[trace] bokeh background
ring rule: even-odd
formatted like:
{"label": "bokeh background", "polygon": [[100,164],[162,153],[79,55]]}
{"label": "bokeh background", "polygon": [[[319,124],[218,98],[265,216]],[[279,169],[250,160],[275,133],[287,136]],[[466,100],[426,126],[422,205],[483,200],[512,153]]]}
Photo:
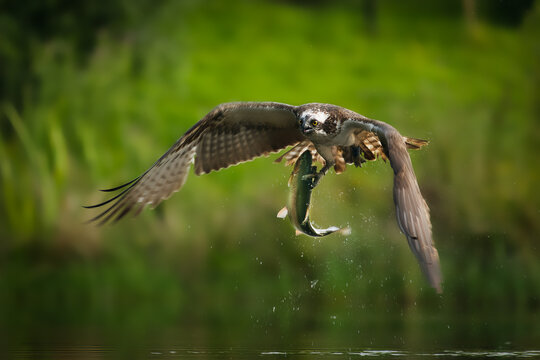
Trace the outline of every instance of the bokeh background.
{"label": "bokeh background", "polygon": [[[34,346],[61,342],[132,347],[139,345],[180,342],[202,346],[274,346],[469,347],[530,346],[540,339],[540,210],[538,149],[540,144],[540,5],[532,0],[351,1],[166,1],[135,1],[81,2],[55,1],[0,1],[0,324],[5,346]],[[444,273],[444,294],[438,297],[426,283],[396,223],[392,201],[392,171],[388,164],[377,162],[325,177],[313,195],[312,219],[321,227],[351,225],[352,235],[315,239],[295,235],[291,223],[276,218],[277,211],[286,203],[289,168],[272,163],[276,155],[200,177],[191,174],[184,188],[156,209],[104,228],[84,223],[96,213],[81,207],[107,199],[98,189],[116,186],[141,174],[193,124],[219,103],[231,101],[278,101],[297,105],[309,102],[331,102],[392,124],[405,135],[430,140],[430,146],[411,154],[421,188],[431,209],[433,230]]]}

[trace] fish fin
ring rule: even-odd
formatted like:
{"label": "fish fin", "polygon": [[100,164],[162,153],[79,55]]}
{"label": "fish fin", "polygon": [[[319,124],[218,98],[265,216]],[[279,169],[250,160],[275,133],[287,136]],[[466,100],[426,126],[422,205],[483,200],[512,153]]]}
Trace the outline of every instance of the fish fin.
{"label": "fish fin", "polygon": [[277,218],[279,218],[283,219],[287,216],[288,212],[288,211],[287,207],[283,207],[277,214]]}
{"label": "fish fin", "polygon": [[350,227],[348,225],[347,227],[340,229],[339,232],[340,234],[345,236],[349,236],[351,233],[352,232]]}
{"label": "fish fin", "polygon": [[295,235],[297,236],[305,233],[303,233],[303,232],[297,229],[295,229]]}

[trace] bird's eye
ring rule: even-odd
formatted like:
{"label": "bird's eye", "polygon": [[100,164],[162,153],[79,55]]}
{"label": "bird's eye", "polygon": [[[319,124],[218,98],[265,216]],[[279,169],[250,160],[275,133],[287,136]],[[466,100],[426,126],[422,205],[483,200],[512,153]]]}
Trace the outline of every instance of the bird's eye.
{"label": "bird's eye", "polygon": [[313,127],[317,126],[319,122],[316,120],[311,120],[310,123]]}

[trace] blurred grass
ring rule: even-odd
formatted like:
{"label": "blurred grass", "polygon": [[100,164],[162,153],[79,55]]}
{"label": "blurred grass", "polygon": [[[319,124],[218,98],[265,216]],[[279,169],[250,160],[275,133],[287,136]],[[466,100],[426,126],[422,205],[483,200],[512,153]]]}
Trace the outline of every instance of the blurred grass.
{"label": "blurred grass", "polygon": [[[299,312],[305,321],[326,322],[330,314],[346,315],[379,312],[479,312],[537,313],[540,306],[539,223],[538,169],[540,56],[538,44],[540,12],[536,5],[519,28],[503,28],[480,22],[471,30],[458,17],[402,16],[390,2],[381,2],[375,35],[367,33],[358,10],[340,6],[302,7],[283,2],[192,2],[165,2],[119,36],[102,29],[88,58],[81,64],[77,48],[59,37],[34,45],[31,67],[38,81],[20,108],[4,101],[0,115],[3,131],[0,140],[0,237],[0,301],[4,317],[13,322],[40,318],[61,323],[122,321],[136,313],[146,321],[174,322],[187,317],[223,324],[233,319],[252,323],[254,318],[289,326]],[[376,163],[325,178],[313,197],[313,219],[323,226],[351,224],[353,234],[348,238],[334,236],[319,240],[294,236],[291,225],[274,217],[286,201],[288,169],[263,159],[198,178],[191,174],[183,190],[154,211],[145,211],[139,218],[100,228],[83,223],[92,215],[79,206],[104,199],[95,189],[117,185],[140,174],[184,132],[214,106],[227,101],[277,101],[296,104],[316,101],[334,103],[395,125],[405,135],[431,140],[427,149],[411,154],[421,187],[430,206],[445,279],[445,295],[438,299],[428,288],[396,224],[391,197],[392,175],[388,164]]]}

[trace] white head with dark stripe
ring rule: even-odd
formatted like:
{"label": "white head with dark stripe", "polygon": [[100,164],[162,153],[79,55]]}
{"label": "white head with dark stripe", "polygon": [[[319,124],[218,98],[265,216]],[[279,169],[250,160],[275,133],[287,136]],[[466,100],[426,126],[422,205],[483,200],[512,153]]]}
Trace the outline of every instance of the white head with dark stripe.
{"label": "white head with dark stripe", "polygon": [[338,126],[337,122],[338,122],[339,113],[335,111],[329,106],[325,104],[309,104],[299,112],[299,119],[300,129],[304,135],[310,138],[314,137],[334,135],[336,132]]}

